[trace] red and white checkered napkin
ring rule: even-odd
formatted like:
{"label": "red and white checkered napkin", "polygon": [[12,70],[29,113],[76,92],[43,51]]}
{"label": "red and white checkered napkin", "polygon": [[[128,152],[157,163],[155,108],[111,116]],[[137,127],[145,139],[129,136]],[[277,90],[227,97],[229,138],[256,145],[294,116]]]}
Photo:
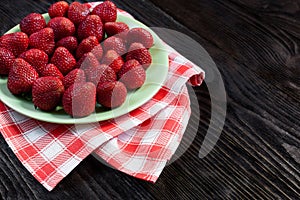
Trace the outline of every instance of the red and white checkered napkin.
{"label": "red and white checkered napkin", "polygon": [[10,147],[22,163],[35,178],[50,191],[82,161],[82,160],[93,152],[118,170],[122,171],[135,177],[154,182],[156,181],[166,164],[175,151],[179,144],[188,122],[190,114],[190,104],[187,89],[185,84],[189,81],[193,84],[200,85],[204,77],[204,72],[198,67],[190,63],[185,59],[173,51],[169,55],[169,71],[167,79],[163,86],[155,96],[145,104],[137,109],[117,118],[106,121],[81,125],[69,125],[53,124],[39,121],[22,115],[7,107],[0,100],[0,131]]}

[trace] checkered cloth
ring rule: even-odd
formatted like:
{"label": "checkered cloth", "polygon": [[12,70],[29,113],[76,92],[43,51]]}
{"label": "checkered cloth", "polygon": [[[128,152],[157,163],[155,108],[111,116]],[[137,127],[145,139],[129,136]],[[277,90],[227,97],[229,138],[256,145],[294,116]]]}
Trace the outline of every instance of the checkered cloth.
{"label": "checkered cloth", "polygon": [[[116,169],[141,179],[153,182],[157,180],[160,174],[168,161],[174,153],[179,144],[189,120],[190,114],[190,103],[187,89],[185,84],[189,82],[193,85],[200,85],[205,76],[203,70],[188,61],[173,50],[170,49],[169,58],[169,70],[167,80],[157,94],[150,100],[140,107],[126,114],[114,119],[95,123],[87,124],[63,125],[44,122],[29,118],[16,112],[5,105],[0,100],[0,131],[8,144],[18,158],[28,171],[46,188],[50,191],[80,163],[85,158],[92,153],[100,157],[105,161]],[[123,11],[118,11],[122,14],[129,15]]]}

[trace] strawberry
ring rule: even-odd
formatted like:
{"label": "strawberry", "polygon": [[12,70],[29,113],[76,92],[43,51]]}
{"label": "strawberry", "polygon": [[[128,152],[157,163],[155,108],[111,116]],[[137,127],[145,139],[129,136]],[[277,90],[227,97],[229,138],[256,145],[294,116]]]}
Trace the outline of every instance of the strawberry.
{"label": "strawberry", "polygon": [[54,34],[53,29],[49,28],[45,28],[43,29],[30,35],[29,40],[29,44],[30,48],[34,48],[39,49],[44,51],[49,55],[51,55],[53,52],[55,47]]}
{"label": "strawberry", "polygon": [[28,44],[29,42],[27,34],[26,34],[22,32],[14,32],[16,33],[11,33],[3,35],[0,39],[0,47],[2,47],[9,50],[13,53],[16,58],[28,48]]}
{"label": "strawberry", "polygon": [[77,49],[78,45],[77,38],[73,36],[69,36],[65,37],[61,39],[56,43],[56,47],[61,47],[59,46],[67,48],[69,51],[70,52],[72,53]]}
{"label": "strawberry", "polygon": [[122,82],[116,81],[114,82],[107,82],[100,84],[98,84],[97,89],[97,102],[104,106],[109,108],[113,108],[117,107],[121,105],[125,102],[127,94],[127,90],[125,86]]}
{"label": "strawberry", "polygon": [[7,83],[7,87],[11,93],[15,95],[19,95],[23,93],[27,93],[31,91],[33,83],[39,76],[37,72],[35,70],[29,63],[24,60],[20,58],[16,58],[9,72],[8,77]]}
{"label": "strawberry", "polygon": [[96,46],[95,46],[91,52],[93,53],[98,60],[99,62],[102,58],[103,54],[103,50],[101,44],[100,44]]}
{"label": "strawberry", "polygon": [[61,17],[66,17],[68,12],[69,6],[70,5],[66,2],[64,1],[61,1],[57,2],[51,5],[48,10],[48,15],[49,13],[50,18]]}
{"label": "strawberry", "polygon": [[26,51],[22,53],[22,54],[18,57],[23,59],[27,62],[33,67],[34,67],[36,71],[40,74],[43,68],[47,65],[48,61],[48,56],[44,51],[37,49],[30,49]]}
{"label": "strawberry", "polygon": [[56,18],[52,18],[48,23],[48,27],[52,28],[54,33],[54,37],[56,41],[57,41],[65,37],[74,35],[75,33],[75,26],[73,22],[67,18],[63,17],[54,17]]}
{"label": "strawberry", "polygon": [[64,92],[64,87],[61,80],[55,77],[49,76],[45,77],[41,77],[37,79],[34,83],[32,87],[32,99],[34,106],[44,111],[51,111],[55,109],[61,101],[62,96]]}
{"label": "strawberry", "polygon": [[21,20],[20,25],[20,30],[30,36],[31,34],[41,30],[42,29],[46,27],[46,22],[44,18],[41,14],[37,13],[31,13]]}
{"label": "strawberry", "polygon": [[112,36],[113,37],[110,37],[105,40],[104,39],[103,45],[103,49],[106,53],[109,50],[114,50],[120,55],[122,55],[126,53],[126,47],[124,41],[120,38]]}
{"label": "strawberry", "polygon": [[104,56],[102,60],[102,63],[107,65],[112,68],[115,72],[116,74],[119,71],[124,63],[123,59],[122,58],[116,51],[112,50],[108,50]]}
{"label": "strawberry", "polygon": [[126,73],[128,73],[126,72],[132,70],[136,67],[141,66],[141,65],[137,60],[133,59],[131,60],[127,60],[118,72],[118,79],[119,79]]}
{"label": "strawberry", "polygon": [[129,30],[129,28],[127,24],[123,22],[108,22],[104,24],[104,28],[106,33],[107,33],[108,37],[115,35],[115,36],[120,37],[123,39],[126,37],[127,33]]}
{"label": "strawberry", "polygon": [[90,15],[86,17],[86,19],[79,24],[77,32],[79,40],[81,40],[86,38],[90,36],[97,36],[95,37],[99,40],[97,41],[101,41],[104,35],[103,25],[99,16],[95,15]]}
{"label": "strawberry", "polygon": [[90,3],[83,3],[83,5],[88,7],[90,10],[92,6],[91,7]]}
{"label": "strawberry", "polygon": [[76,64],[75,68],[79,68],[85,70],[88,68],[93,68],[101,64],[99,62],[98,60],[93,53],[89,52],[85,54],[81,57],[81,58]]}
{"label": "strawberry", "polygon": [[58,47],[55,51],[51,59],[51,63],[55,65],[60,71],[63,75],[65,75],[73,69],[76,64],[76,61],[72,54],[64,47]]}
{"label": "strawberry", "polygon": [[94,36],[90,36],[85,39],[83,40],[82,41],[78,46],[78,47],[76,51],[76,58],[79,59],[86,53],[91,52],[94,48],[95,46],[99,45],[99,43],[96,37]]}
{"label": "strawberry", "polygon": [[90,7],[86,4],[82,4],[78,2],[74,2],[70,4],[68,11],[68,17],[75,25],[79,25],[89,14],[90,13],[89,8]]}
{"label": "strawberry", "polygon": [[57,67],[53,64],[50,63],[46,65],[42,70],[40,74],[41,78],[42,77],[50,76],[55,77],[61,80],[63,80],[63,78],[64,78],[62,74]]}
{"label": "strawberry", "polygon": [[110,1],[105,1],[94,8],[92,12],[92,15],[98,15],[101,19],[103,23],[110,22],[115,22],[117,18],[117,8],[115,4]]}
{"label": "strawberry", "polygon": [[100,65],[97,58],[96,57],[93,53],[90,52],[83,55],[81,59],[77,62],[76,66],[84,71],[87,79],[87,81],[94,83],[96,85],[99,83],[97,82],[115,81],[117,78],[115,73],[113,69],[112,69],[106,65]]}
{"label": "strawberry", "polygon": [[9,71],[12,66],[14,62],[15,57],[14,54],[10,51],[4,48],[1,48],[0,46],[0,75],[8,75]]}
{"label": "strawberry", "polygon": [[133,28],[131,29],[130,29],[126,36],[127,42],[130,45],[135,42],[140,43],[144,45],[144,47],[149,48],[153,45],[154,42],[152,34],[150,32],[143,28]]}
{"label": "strawberry", "polygon": [[95,67],[90,67],[85,70],[86,71],[87,81],[94,83],[96,86],[101,83],[108,82],[112,82],[117,80],[117,77],[113,69],[112,69],[108,66],[103,64]]}
{"label": "strawberry", "polygon": [[80,83],[71,85],[65,92],[63,96],[62,102],[64,110],[70,115],[74,117],[84,117],[89,115],[93,112],[94,112],[96,104],[96,87],[93,83],[87,82],[85,83]]}
{"label": "strawberry", "polygon": [[69,88],[72,84],[77,83],[75,84],[79,83],[84,82],[86,81],[86,77],[84,71],[81,69],[74,69],[68,73],[63,79],[63,84],[65,88],[65,89]]}
{"label": "strawberry", "polygon": [[129,60],[125,62],[118,74],[119,80],[120,81],[125,85],[127,89],[132,90],[136,89],[140,87],[144,84],[146,78],[146,74],[144,69],[140,64],[138,61],[133,59],[134,60]]}
{"label": "strawberry", "polygon": [[145,69],[147,69],[150,65],[152,62],[152,58],[150,52],[140,43],[132,43],[129,49],[129,51],[126,56],[126,61],[133,59],[137,60],[143,67]]}

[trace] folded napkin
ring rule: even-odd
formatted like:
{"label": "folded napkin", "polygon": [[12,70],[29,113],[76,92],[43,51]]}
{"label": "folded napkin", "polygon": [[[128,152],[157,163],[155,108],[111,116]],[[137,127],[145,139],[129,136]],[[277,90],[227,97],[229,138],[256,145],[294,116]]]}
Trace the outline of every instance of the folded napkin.
{"label": "folded napkin", "polygon": [[[5,105],[0,100],[0,131],[8,144],[18,158],[28,171],[46,188],[50,191],[80,163],[85,158],[92,153],[101,158],[116,169],[133,176],[148,181],[155,182],[158,178],[163,169],[174,153],[180,142],[188,122],[190,115],[190,103],[187,89],[185,84],[189,82],[193,85],[200,85],[204,78],[204,71],[187,60],[166,45],[166,49],[169,53],[169,70],[167,78],[162,87],[154,97],[142,106],[122,116],[110,120],[87,124],[82,124],[66,125],[49,123],[36,120],[22,115]],[[119,14],[130,15],[126,12],[119,10]],[[93,3],[92,6],[97,5]]]}

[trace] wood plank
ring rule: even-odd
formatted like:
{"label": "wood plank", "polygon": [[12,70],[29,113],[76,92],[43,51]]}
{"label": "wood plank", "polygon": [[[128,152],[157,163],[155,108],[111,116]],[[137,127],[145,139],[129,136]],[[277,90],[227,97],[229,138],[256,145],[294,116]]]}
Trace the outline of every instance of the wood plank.
{"label": "wood plank", "polygon": [[[266,5],[261,1],[256,1],[255,7],[247,1],[212,1],[208,3],[204,1],[177,1],[171,4],[165,0],[161,1],[153,0],[155,4],[165,10],[176,19],[204,38],[218,46],[223,51],[229,54],[232,60],[229,66],[221,62],[219,66],[224,79],[229,99],[229,108],[226,126],[222,133],[238,143],[230,145],[233,150],[239,147],[243,149],[235,150],[235,154],[244,157],[244,161],[250,165],[250,169],[258,173],[260,187],[268,190],[273,193],[279,194],[287,197],[291,195],[296,198],[299,194],[299,163],[295,158],[299,157],[299,143],[299,84],[299,68],[295,67],[295,62],[289,65],[289,61],[298,56],[299,34],[295,31],[300,25],[294,8],[288,7],[282,12],[278,11],[278,5],[287,5],[286,1],[278,1]],[[286,151],[287,143],[295,151]],[[263,4],[266,8],[258,7]],[[227,135],[226,130],[231,129]],[[250,164],[253,162],[258,164]]]}

